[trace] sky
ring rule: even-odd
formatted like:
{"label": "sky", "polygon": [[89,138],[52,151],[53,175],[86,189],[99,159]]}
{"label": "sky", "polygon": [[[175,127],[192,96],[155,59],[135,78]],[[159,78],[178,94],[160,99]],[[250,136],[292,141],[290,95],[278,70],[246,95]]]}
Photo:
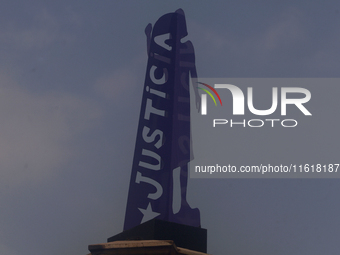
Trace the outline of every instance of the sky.
{"label": "sky", "polygon": [[[199,77],[242,78],[339,78],[340,62],[340,4],[336,1],[207,1],[200,0],[170,1],[133,0],[65,1],[5,1],[0,4],[0,224],[0,253],[10,255],[33,254],[88,254],[88,244],[104,243],[107,238],[122,232],[147,59],[144,29],[148,23],[154,23],[162,15],[182,8],[186,15],[188,32],[196,53],[196,66]],[[208,253],[216,255],[223,254],[288,254],[296,255],[339,254],[340,205],[337,201],[340,194],[339,179],[309,179],[305,178],[275,179],[225,179],[189,179],[188,198],[191,205],[200,209],[202,226],[208,230]],[[321,129],[317,141],[337,141],[335,127],[339,123],[335,121],[331,134]],[[318,149],[326,155],[328,150],[335,157],[338,149],[335,143],[329,147],[322,143]],[[211,150],[218,150],[224,146],[217,144]],[[336,119],[336,109],[328,117]],[[339,106],[334,100],[334,110]]]}

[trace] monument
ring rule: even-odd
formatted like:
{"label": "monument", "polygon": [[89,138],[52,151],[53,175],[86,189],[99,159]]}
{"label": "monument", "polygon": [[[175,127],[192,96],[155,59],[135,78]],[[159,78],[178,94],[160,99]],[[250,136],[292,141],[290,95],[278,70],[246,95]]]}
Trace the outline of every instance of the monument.
{"label": "monument", "polygon": [[[184,12],[180,9],[175,12],[164,15],[156,22],[153,28],[150,23],[146,28],[148,61],[138,129],[125,219],[124,231],[154,218],[199,227],[200,223],[199,209],[191,209],[186,201],[186,193],[188,174],[188,164],[192,157],[192,151],[190,131],[190,95],[189,80],[191,75],[193,81],[198,111],[200,99],[197,87],[197,75],[195,65],[195,58],[193,46],[190,41],[181,42],[187,34]],[[175,209],[174,194],[180,194],[178,205]],[[180,192],[174,190],[174,187],[180,188]]]}
{"label": "monument", "polygon": [[193,96],[197,112],[200,108],[200,97],[198,93],[194,49],[192,43],[185,39],[187,32],[184,10],[180,9],[175,12],[166,14],[159,18],[154,25],[148,24],[145,30],[147,41],[147,51],[148,59],[139,121],[128,196],[124,226],[124,232],[109,238],[108,242],[128,240],[172,240],[176,246],[206,253],[207,234],[206,230],[201,228],[199,210],[191,208],[186,199],[189,163],[193,158],[190,119],[190,82],[192,86]]}

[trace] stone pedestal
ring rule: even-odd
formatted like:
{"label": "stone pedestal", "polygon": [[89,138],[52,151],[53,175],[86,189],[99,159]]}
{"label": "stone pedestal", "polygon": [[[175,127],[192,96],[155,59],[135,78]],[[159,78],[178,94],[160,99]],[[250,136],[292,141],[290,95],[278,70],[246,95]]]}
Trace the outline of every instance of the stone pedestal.
{"label": "stone pedestal", "polygon": [[100,244],[90,245],[89,246],[90,255],[207,255],[206,253],[198,252],[183,248],[177,247],[172,240],[142,240],[138,241],[117,241]]}
{"label": "stone pedestal", "polygon": [[204,253],[207,252],[207,230],[202,228],[185,225],[161,220],[156,219],[152,219],[131,229],[124,231],[121,233],[111,237],[107,240],[108,242],[130,240],[172,240],[177,246],[196,251]]}

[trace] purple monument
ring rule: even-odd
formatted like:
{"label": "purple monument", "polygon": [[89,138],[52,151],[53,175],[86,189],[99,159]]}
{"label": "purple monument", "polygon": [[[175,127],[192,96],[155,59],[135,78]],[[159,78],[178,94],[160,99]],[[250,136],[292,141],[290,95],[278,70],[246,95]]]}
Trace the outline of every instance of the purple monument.
{"label": "purple monument", "polygon": [[[184,10],[180,9],[175,12],[166,14],[159,18],[154,25],[148,24],[146,28],[148,61],[147,66],[135,149],[124,225],[124,232],[108,239],[110,241],[120,240],[128,238],[157,239],[170,239],[175,241],[177,245],[205,252],[206,248],[206,230],[200,228],[200,213],[198,209],[192,209],[186,201],[186,193],[189,167],[188,163],[193,159],[190,120],[190,82],[192,85],[197,111],[200,107],[200,97],[198,93],[194,49],[191,41],[186,40],[187,32]],[[192,244],[177,244],[184,241]],[[200,243],[198,248],[194,247],[196,243]]]}

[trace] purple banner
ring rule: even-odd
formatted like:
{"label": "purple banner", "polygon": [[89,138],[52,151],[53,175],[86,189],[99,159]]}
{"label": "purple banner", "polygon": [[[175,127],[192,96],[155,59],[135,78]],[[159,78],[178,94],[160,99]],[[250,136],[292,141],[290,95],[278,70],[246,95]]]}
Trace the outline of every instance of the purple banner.
{"label": "purple banner", "polygon": [[188,163],[193,159],[190,126],[190,91],[189,86],[191,77],[195,93],[197,110],[199,110],[200,100],[197,89],[197,77],[194,50],[192,43],[183,39],[187,34],[184,12],[180,9],[175,12],[166,14],[157,20],[152,29],[151,23],[146,27],[148,60],[139,122],[130,183],[124,227],[124,231],[154,218],[199,227],[200,223],[199,209],[191,209],[186,200],[186,194],[188,174]]}

